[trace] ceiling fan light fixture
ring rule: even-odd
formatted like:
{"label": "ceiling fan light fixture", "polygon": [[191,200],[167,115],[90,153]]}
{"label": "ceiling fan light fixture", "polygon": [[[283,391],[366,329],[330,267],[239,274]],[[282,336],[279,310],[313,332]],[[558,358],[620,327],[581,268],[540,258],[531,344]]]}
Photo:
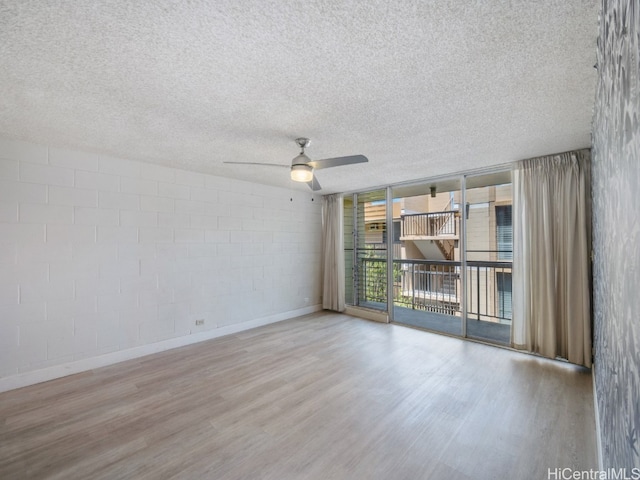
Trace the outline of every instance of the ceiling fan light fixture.
{"label": "ceiling fan light fixture", "polygon": [[291,170],[291,180],[304,183],[312,181],[313,177],[313,169],[311,166],[303,164],[296,165],[292,165]]}

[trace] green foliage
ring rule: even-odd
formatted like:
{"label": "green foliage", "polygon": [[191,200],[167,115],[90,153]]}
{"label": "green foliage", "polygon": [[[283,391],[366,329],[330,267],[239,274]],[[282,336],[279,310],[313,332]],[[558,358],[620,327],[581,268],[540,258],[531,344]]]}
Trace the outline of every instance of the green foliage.
{"label": "green foliage", "polygon": [[[367,246],[359,257],[359,272],[361,299],[368,302],[387,303],[387,269],[386,252],[374,249]],[[399,278],[401,270],[400,265],[394,263],[393,268],[394,279]]]}

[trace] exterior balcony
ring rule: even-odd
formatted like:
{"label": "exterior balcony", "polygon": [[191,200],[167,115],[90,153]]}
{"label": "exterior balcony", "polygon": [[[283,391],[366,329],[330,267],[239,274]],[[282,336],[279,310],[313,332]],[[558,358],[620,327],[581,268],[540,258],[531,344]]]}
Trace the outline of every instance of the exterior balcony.
{"label": "exterior balcony", "polygon": [[[393,286],[394,318],[396,322],[455,335],[462,335],[462,314],[461,263],[454,261],[414,260],[393,260]],[[468,261],[466,265],[466,324],[468,336],[506,345],[510,345],[511,309],[511,262]],[[360,258],[358,273],[358,297],[360,306],[384,310],[387,301],[386,280],[386,260],[382,258]]]}
{"label": "exterior balcony", "polygon": [[445,260],[451,261],[455,259],[455,249],[458,245],[459,235],[459,212],[454,210],[435,212],[402,215],[400,240],[406,242],[412,242],[420,252],[423,258]]}

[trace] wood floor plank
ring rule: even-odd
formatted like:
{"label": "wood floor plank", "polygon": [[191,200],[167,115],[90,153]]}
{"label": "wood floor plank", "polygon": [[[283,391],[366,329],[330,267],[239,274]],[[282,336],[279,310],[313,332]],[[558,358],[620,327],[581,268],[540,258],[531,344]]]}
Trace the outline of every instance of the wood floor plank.
{"label": "wood floor plank", "polygon": [[111,479],[115,478],[318,479],[442,479],[546,478],[548,468],[563,467],[584,470],[596,467],[594,412],[591,373],[579,367],[398,326],[365,321],[348,316],[323,312],[5,393],[0,394],[0,478]]}

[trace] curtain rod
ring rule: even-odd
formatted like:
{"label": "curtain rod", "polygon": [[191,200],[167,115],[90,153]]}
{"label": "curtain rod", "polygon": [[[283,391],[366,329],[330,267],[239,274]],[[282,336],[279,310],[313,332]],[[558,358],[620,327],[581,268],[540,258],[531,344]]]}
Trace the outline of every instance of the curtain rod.
{"label": "curtain rod", "polygon": [[558,155],[586,150],[591,150],[590,146],[577,149],[569,150],[562,152],[537,156],[526,159],[515,160],[509,162],[491,166],[439,175],[431,177],[424,177],[419,179],[406,181],[390,184],[386,184],[355,190],[340,192],[335,192],[336,194],[347,195],[361,193],[373,190],[384,189],[390,186],[393,188],[410,186],[439,181],[456,179],[457,177],[495,173],[511,169],[517,163],[521,161],[549,156]]}
{"label": "curtain rod", "polygon": [[585,147],[581,148],[559,152],[549,154],[545,154],[537,156],[519,160],[512,163],[516,163],[525,161],[538,159],[547,157],[551,157],[555,156],[560,155],[575,153],[587,150],[590,151],[592,147]]}

